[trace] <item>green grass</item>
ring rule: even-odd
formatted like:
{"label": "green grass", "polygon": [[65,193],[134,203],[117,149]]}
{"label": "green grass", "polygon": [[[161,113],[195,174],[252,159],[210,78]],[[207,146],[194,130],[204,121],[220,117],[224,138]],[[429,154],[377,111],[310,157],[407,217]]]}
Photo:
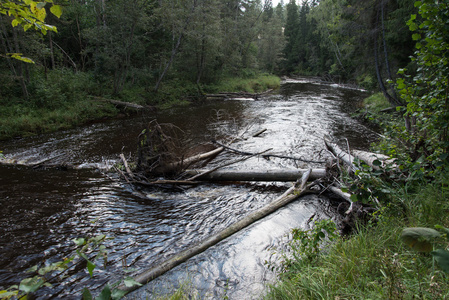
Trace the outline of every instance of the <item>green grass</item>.
{"label": "green grass", "polygon": [[280,87],[280,78],[276,76],[272,75],[264,74],[259,74],[249,78],[228,78],[222,79],[219,83],[212,85],[204,86],[203,88],[206,93],[227,92],[241,92],[258,93],[263,92],[269,89],[275,89]]}
{"label": "green grass", "polygon": [[384,109],[391,107],[390,103],[388,101],[384,96],[382,93],[379,92],[374,94],[363,100],[363,107],[370,111],[374,113],[377,113]]}
{"label": "green grass", "polygon": [[[161,84],[159,91],[155,93],[146,87],[137,85],[127,86],[117,95],[111,96],[111,89],[107,88],[108,82],[98,81],[93,74],[79,72],[75,73],[65,69],[49,71],[46,77],[37,70],[32,76],[32,81],[29,86],[31,97],[27,100],[12,96],[13,93],[0,93],[0,140],[26,136],[74,127],[92,121],[116,116],[119,112],[114,106],[103,102],[93,101],[91,96],[96,96],[140,104],[156,106],[160,109],[165,109],[175,106],[185,106],[201,96],[200,88],[194,83],[180,79],[168,79]],[[250,92],[261,92],[271,88],[278,88],[281,80],[275,76],[263,74],[261,75],[253,75],[248,78],[227,78],[216,84],[203,87],[206,93],[226,91],[225,92],[243,91]]]}
{"label": "green grass", "polygon": [[72,105],[51,110],[43,108],[34,109],[26,106],[16,105],[3,108],[0,113],[0,140],[3,140],[19,136],[23,137],[33,135],[40,133],[49,132],[70,128],[94,120],[105,118],[109,118],[117,115],[117,111],[114,106],[109,104],[84,100],[85,101],[76,102]]}
{"label": "green grass", "polygon": [[440,181],[425,185],[417,194],[408,194],[404,191],[397,191],[394,196],[395,200],[377,214],[377,221],[364,226],[359,225],[357,233],[347,238],[340,238],[313,261],[297,260],[292,267],[280,276],[280,281],[271,287],[265,299],[446,299],[449,295],[449,276],[434,265],[430,254],[416,252],[410,249],[401,241],[400,235],[404,227],[432,227],[437,224],[449,228],[449,192],[448,188],[449,176],[445,175]]}

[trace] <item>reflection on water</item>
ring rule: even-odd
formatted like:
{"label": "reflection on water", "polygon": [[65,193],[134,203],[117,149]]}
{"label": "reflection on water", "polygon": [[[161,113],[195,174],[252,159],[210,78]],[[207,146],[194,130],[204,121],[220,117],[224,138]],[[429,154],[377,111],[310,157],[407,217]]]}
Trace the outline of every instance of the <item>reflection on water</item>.
{"label": "reflection on water", "polygon": [[[26,269],[45,260],[55,261],[73,253],[73,238],[102,233],[115,239],[106,241],[109,252],[109,263],[105,270],[99,270],[91,281],[85,271],[73,274],[65,285],[58,284],[52,289],[44,289],[38,295],[43,298],[54,297],[75,298],[86,285],[95,293],[105,282],[117,280],[125,275],[124,266],[137,269],[136,273],[165,259],[231,224],[271,201],[285,190],[286,184],[250,184],[206,185],[177,192],[147,190],[148,200],[133,195],[132,190],[115,180],[113,176],[87,170],[62,171],[6,167],[0,169],[0,287],[8,287],[24,277]],[[328,135],[337,139],[347,138],[353,148],[366,148],[375,138],[374,132],[348,116],[363,96],[363,92],[329,85],[313,84],[303,81],[285,83],[279,92],[255,101],[211,101],[185,108],[168,110],[156,115],[141,115],[128,119],[116,120],[52,134],[3,143],[1,147],[7,157],[21,160],[36,161],[55,156],[53,163],[89,164],[115,161],[122,152],[131,157],[135,153],[137,137],[150,119],[157,118],[160,123],[170,122],[181,128],[192,142],[202,142],[231,135],[235,136],[247,129],[246,137],[262,128],[268,128],[259,138],[239,139],[232,146],[243,151],[258,152],[271,148],[271,153],[300,157],[309,160],[325,160],[328,154],[323,149],[323,136]],[[290,227],[304,226],[311,215],[329,217],[322,204],[323,198],[310,197],[296,202],[221,243],[170,272],[136,294],[139,298],[156,288],[162,294],[163,284],[176,285],[178,281],[188,277],[201,294],[213,298],[222,294],[226,286],[228,296],[233,299],[247,298],[261,292],[265,282],[273,278],[262,264],[269,254],[268,247],[279,242]],[[319,165],[275,159],[269,160],[252,158],[233,168],[257,169],[309,167]],[[230,153],[219,157],[212,166],[231,158]]]}

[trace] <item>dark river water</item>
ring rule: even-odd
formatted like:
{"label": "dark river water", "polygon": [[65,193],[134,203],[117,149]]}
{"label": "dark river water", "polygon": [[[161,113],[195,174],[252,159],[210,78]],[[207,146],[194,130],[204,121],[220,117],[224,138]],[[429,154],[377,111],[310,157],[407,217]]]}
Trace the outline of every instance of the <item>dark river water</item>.
{"label": "dark river water", "polygon": [[[95,295],[107,281],[112,283],[128,275],[138,274],[209,236],[223,229],[276,198],[291,185],[286,183],[208,184],[175,192],[164,190],[140,190],[148,197],[144,198],[135,194],[133,188],[121,182],[114,173],[105,173],[91,168],[105,169],[119,160],[118,155],[123,152],[131,162],[136,152],[138,135],[152,119],[175,124],[185,132],[185,138],[199,143],[241,134],[246,137],[263,128],[268,130],[259,137],[238,140],[231,146],[242,151],[257,152],[272,148],[271,153],[299,157],[309,160],[322,161],[329,157],[324,148],[323,137],[327,135],[344,146],[348,140],[352,148],[366,149],[377,136],[374,132],[350,116],[367,93],[342,86],[315,83],[305,79],[284,81],[280,90],[254,101],[242,100],[209,101],[198,105],[101,123],[56,133],[2,143],[0,147],[7,159],[30,163],[54,157],[51,163],[76,165],[80,168],[75,170],[35,169],[30,167],[0,166],[0,287],[4,288],[17,283],[28,275],[24,272],[34,265],[55,262],[73,254],[74,246],[72,239],[102,234],[112,238],[105,242],[109,253],[107,266],[95,269],[92,280],[84,269],[71,273],[64,283],[55,282],[52,288],[44,288],[36,295],[43,299],[51,298],[78,299],[83,288],[88,287]],[[262,297],[267,285],[276,278],[263,262],[271,258],[270,247],[281,245],[291,227],[309,227],[310,218],[336,218],[325,197],[313,195],[301,198],[193,258],[131,294],[130,299],[144,299],[156,297],[182,285],[201,298],[257,299]],[[323,165],[276,159],[266,160],[255,157],[229,168],[248,170],[319,167]],[[224,153],[211,163],[210,167],[216,166],[236,156]]]}

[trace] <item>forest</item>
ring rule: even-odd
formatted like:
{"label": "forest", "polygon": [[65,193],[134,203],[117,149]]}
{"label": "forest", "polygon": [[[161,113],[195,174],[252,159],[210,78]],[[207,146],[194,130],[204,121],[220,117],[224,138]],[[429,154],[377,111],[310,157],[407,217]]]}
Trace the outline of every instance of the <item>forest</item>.
{"label": "forest", "polygon": [[[279,87],[279,76],[315,76],[329,83],[348,83],[374,93],[370,100],[384,102],[383,110],[372,109],[368,104],[362,117],[380,126],[381,138],[372,148],[394,160],[394,165],[381,169],[379,160],[372,166],[361,164],[352,178],[347,178],[345,190],[353,193],[352,200],[368,205],[375,203],[376,211],[370,219],[355,225],[353,236],[337,237],[328,222],[308,231],[295,230],[288,245],[297,256],[287,256],[275,266],[280,273],[279,282],[269,288],[267,299],[442,299],[449,296],[448,205],[449,95],[449,2],[429,0],[310,0],[281,2],[274,7],[271,0],[127,0],[9,1],[1,0],[0,7],[0,140],[66,128],[98,119],[116,116],[119,110],[107,100],[116,100],[160,108],[200,101],[206,93],[242,91],[257,92]],[[320,246],[324,235],[333,243],[325,250]]]}
{"label": "forest", "polygon": [[[180,1],[148,0],[79,1],[71,0],[57,2],[3,1],[0,17],[0,68],[1,138],[8,138],[68,127],[94,119],[117,114],[114,107],[92,101],[99,97],[141,104],[161,106],[198,99],[206,92],[252,90],[260,91],[279,85],[278,81],[266,75],[314,75],[338,82],[350,82],[371,90],[381,89],[393,104],[401,102],[386,80],[395,80],[397,69],[409,66],[414,46],[414,41],[406,23],[411,14],[416,11],[412,1],[303,1],[280,2],[275,8],[270,0],[202,0]],[[18,3],[25,12],[33,2],[42,16],[41,25],[23,20],[11,13],[10,3]],[[237,78],[251,81],[257,76],[258,80],[247,85],[231,80]],[[50,9],[54,7],[59,7],[55,15]]]}

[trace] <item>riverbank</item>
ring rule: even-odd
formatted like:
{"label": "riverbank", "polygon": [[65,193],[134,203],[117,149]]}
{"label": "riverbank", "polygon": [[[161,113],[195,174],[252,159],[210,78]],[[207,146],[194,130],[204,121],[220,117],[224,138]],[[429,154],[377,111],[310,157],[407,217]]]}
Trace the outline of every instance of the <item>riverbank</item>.
{"label": "riverbank", "polygon": [[243,91],[252,93],[278,88],[280,84],[280,79],[274,75],[260,74],[246,78],[232,78],[224,79],[217,83],[201,87],[201,93],[195,83],[177,80],[167,81],[156,94],[142,86],[135,86],[124,90],[118,95],[112,96],[97,86],[94,81],[88,74],[59,71],[52,71],[46,80],[41,82],[33,91],[32,95],[29,100],[19,99],[0,99],[0,140],[4,140],[71,128],[88,123],[117,117],[121,114],[133,114],[137,111],[121,107],[109,102],[95,100],[104,98],[137,104],[154,109],[165,109],[176,106],[188,104],[201,98],[202,93],[212,93],[220,91],[235,92]]}
{"label": "riverbank", "polygon": [[[385,180],[371,172],[362,171],[358,174],[365,177],[365,183],[377,181],[377,189],[382,189],[382,195],[378,197],[383,206],[368,220],[359,220],[353,233],[348,236],[335,238],[324,249],[310,255],[310,249],[297,246],[304,243],[304,236],[295,242],[290,242],[289,247],[292,252],[276,263],[283,272],[279,276],[279,281],[270,287],[264,298],[269,299],[438,299],[446,299],[449,295],[449,277],[437,263],[431,253],[414,251],[400,238],[404,228],[417,227],[433,228],[437,225],[449,228],[449,188],[449,174],[441,168],[440,173],[431,181],[425,176],[409,175],[410,180]],[[364,101],[364,105],[371,118],[387,122],[388,117],[378,115],[388,104],[381,94],[375,94]],[[446,249],[448,245],[447,241],[439,240],[433,244],[434,249],[439,248]],[[382,140],[377,147],[382,148]]]}
{"label": "riverbank", "polygon": [[[422,253],[411,250],[400,238],[403,228],[410,227],[427,227],[434,228],[435,224],[449,228],[448,209],[449,192],[447,186],[449,182],[449,176],[445,173],[437,181],[430,184],[423,184],[419,191],[411,193],[404,188],[398,188],[392,196],[395,200],[383,209],[375,214],[375,221],[364,225],[358,224],[357,232],[347,237],[338,238],[334,243],[312,260],[295,260],[280,277],[280,281],[271,287],[266,299],[424,299],[446,299],[449,295],[448,275],[443,272],[435,263],[429,253]],[[299,258],[303,254],[296,253]]]}

